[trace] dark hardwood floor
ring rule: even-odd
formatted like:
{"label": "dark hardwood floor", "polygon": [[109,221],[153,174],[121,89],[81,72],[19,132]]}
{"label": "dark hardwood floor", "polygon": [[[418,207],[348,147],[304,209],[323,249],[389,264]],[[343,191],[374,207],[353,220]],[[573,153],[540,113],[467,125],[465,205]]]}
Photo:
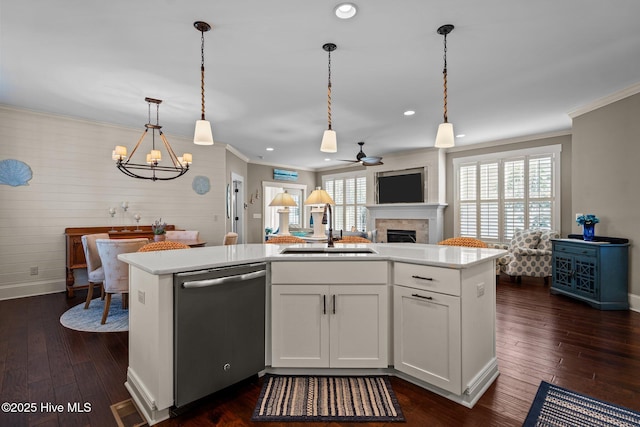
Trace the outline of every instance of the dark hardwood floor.
{"label": "dark hardwood floor", "polygon": [[[566,297],[551,295],[541,279],[523,278],[522,284],[513,284],[503,275],[497,286],[497,351],[500,376],[471,410],[396,378],[392,378],[392,384],[409,426],[521,426],[541,380],[640,411],[640,313],[628,311],[600,311]],[[81,292],[69,299],[62,293],[0,302],[0,402],[31,402],[37,404],[37,412],[29,414],[0,413],[0,426],[116,426],[109,405],[130,398],[124,386],[127,366],[127,333],[90,333],[70,331],[59,324],[59,317],[66,309],[82,302],[85,292]],[[208,398],[198,409],[162,423],[161,426],[251,426],[250,418],[260,391],[260,379],[246,382]],[[68,413],[67,402],[91,403],[91,412]],[[64,413],[41,412],[41,404],[64,404]],[[348,425],[335,423],[314,423],[329,426]],[[276,425],[269,423],[254,423],[264,427]],[[288,427],[302,426],[298,423],[286,423]]]}

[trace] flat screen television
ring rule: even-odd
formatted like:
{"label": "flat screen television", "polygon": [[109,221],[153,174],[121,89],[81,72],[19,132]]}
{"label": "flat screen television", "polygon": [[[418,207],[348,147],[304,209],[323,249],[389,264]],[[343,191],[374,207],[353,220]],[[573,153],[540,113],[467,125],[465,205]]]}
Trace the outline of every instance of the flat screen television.
{"label": "flat screen television", "polygon": [[422,173],[410,173],[388,176],[378,176],[378,204],[399,203],[424,203]]}

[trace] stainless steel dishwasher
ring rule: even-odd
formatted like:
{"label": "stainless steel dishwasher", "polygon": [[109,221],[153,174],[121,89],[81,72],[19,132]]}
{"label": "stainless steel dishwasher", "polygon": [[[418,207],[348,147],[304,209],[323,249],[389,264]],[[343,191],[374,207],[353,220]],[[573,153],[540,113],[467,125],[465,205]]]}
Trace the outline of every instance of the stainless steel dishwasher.
{"label": "stainless steel dishwasher", "polygon": [[192,402],[256,374],[265,368],[265,319],[266,263],[251,264],[174,274],[174,408],[178,409]]}

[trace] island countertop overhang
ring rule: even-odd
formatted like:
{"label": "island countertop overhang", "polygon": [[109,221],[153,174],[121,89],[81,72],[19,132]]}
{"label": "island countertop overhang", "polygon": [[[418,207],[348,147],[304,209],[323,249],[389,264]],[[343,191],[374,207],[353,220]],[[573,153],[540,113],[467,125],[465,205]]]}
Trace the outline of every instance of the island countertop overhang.
{"label": "island countertop overhang", "polygon": [[177,250],[122,254],[118,256],[120,260],[151,274],[160,275],[224,267],[257,262],[294,261],[368,261],[379,260],[403,262],[456,269],[463,269],[495,259],[505,254],[506,250],[433,245],[429,244],[386,243],[380,244],[337,244],[337,246],[348,248],[371,247],[376,253],[328,253],[284,254],[280,252],[286,247],[301,246],[323,248],[325,244],[288,245],[266,244],[247,244],[194,248],[187,250]]}

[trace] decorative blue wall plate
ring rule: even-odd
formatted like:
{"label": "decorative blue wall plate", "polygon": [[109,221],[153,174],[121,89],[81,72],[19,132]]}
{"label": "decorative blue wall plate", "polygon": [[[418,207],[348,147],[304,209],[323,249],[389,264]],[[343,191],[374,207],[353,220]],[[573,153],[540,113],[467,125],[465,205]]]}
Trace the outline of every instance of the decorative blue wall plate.
{"label": "decorative blue wall plate", "polygon": [[194,191],[198,194],[202,195],[206,193],[210,190],[210,182],[208,177],[204,176],[195,176],[193,180],[192,187]]}
{"label": "decorative blue wall plate", "polygon": [[31,168],[25,163],[21,161],[13,159],[8,159],[0,161],[0,184],[15,186],[28,185],[28,181],[32,179],[33,174]]}

